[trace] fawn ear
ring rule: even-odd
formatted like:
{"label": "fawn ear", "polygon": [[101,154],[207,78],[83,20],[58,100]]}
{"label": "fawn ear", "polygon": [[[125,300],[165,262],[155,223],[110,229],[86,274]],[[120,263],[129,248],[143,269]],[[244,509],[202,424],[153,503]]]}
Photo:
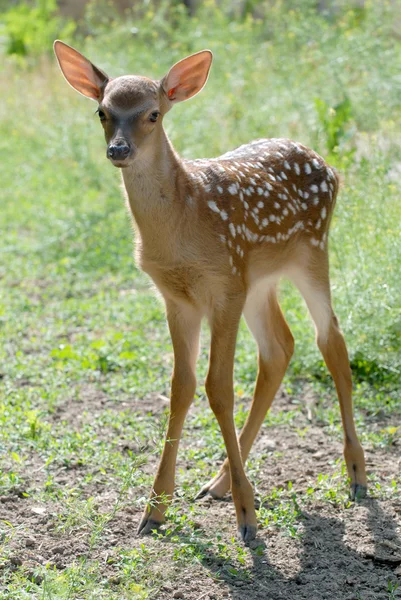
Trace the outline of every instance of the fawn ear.
{"label": "fawn ear", "polygon": [[174,65],[163,79],[162,86],[170,101],[173,103],[187,100],[199,92],[204,86],[207,80],[213,57],[211,50],[204,50],[183,59]]}
{"label": "fawn ear", "polygon": [[109,80],[108,76],[77,51],[73,48],[57,39],[54,43],[54,50],[58,63],[63,74],[68,83],[77,91],[83,95],[97,101],[101,99],[103,92],[105,86]]}

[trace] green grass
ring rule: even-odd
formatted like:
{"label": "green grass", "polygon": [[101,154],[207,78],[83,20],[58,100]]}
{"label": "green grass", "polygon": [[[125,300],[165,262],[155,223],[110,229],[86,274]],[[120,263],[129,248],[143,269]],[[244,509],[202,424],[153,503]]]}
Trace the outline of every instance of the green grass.
{"label": "green grass", "polygon": [[[15,491],[48,505],[62,507],[54,517],[58,533],[85,530],[91,553],[122,506],[142,506],[152,479],[145,466],[160,450],[164,417],[133,411],[123,403],[155,393],[168,396],[172,354],[163,308],[146,279],[133,265],[131,223],[121,195],[119,174],[105,159],[104,143],[93,103],[77,95],[65,84],[52,59],[47,55],[24,62],[2,57],[0,120],[1,186],[0,239],[0,446],[3,457],[0,469],[0,495]],[[291,137],[315,148],[341,170],[344,180],[332,226],[330,253],[334,303],[348,344],[355,382],[356,419],[363,442],[373,448],[388,449],[399,439],[401,360],[401,208],[400,195],[401,151],[397,142],[401,133],[401,44],[394,31],[390,3],[370,3],[365,8],[324,15],[314,12],[311,2],[275,2],[271,8],[255,11],[256,18],[225,15],[209,3],[191,20],[178,8],[174,17],[150,9],[137,20],[110,23],[108,30],[92,15],[86,24],[93,35],[85,37],[79,30],[73,43],[113,77],[128,72],[161,77],[177,59],[208,46],[216,57],[206,89],[196,99],[174,108],[164,122],[176,149],[185,157],[215,156],[256,137]],[[63,571],[38,567],[39,579],[18,570],[4,576],[10,598],[73,598],[142,599],[154,597],[159,550],[156,544],[118,549],[115,555],[117,584],[103,578],[97,559],[85,558]],[[227,546],[227,541],[205,541],[192,525],[201,511],[187,501],[224,455],[222,439],[210,410],[191,415],[182,451],[192,468],[179,470],[179,492],[187,504],[188,516],[173,506],[170,513],[172,561],[206,560],[210,549],[243,577],[241,545]],[[316,409],[317,420],[329,435],[341,438],[340,416],[333,387],[314,343],[314,333],[301,299],[289,284],[282,285],[282,305],[296,340],[296,352],[284,384],[290,395],[301,396],[306,382],[323,402]],[[297,537],[300,507],[290,490],[273,490],[260,506],[259,519],[262,526],[277,525]],[[236,425],[241,426],[245,417],[243,400],[251,395],[256,374],[255,345],[243,324],[236,353],[235,386],[240,402]],[[325,502],[346,505],[344,485],[322,477],[310,493]],[[82,468],[83,477],[75,487],[59,485],[53,478],[56,470]],[[101,512],[92,497],[97,484],[114,491],[112,506]],[[199,402],[205,402],[202,382],[206,372],[208,335],[205,329],[199,365]],[[265,426],[291,427],[295,412],[268,414]],[[373,483],[378,498],[399,493],[399,482]],[[106,399],[92,417],[85,392],[88,386]],[[15,532],[11,523],[2,527],[3,556]],[[58,412],[67,402],[80,417],[75,423]],[[29,474],[31,461],[43,465],[39,481]],[[253,480],[257,481],[261,463],[254,457],[249,465]],[[337,466],[338,481],[344,481],[343,466]],[[132,574],[143,573],[137,582]]]}

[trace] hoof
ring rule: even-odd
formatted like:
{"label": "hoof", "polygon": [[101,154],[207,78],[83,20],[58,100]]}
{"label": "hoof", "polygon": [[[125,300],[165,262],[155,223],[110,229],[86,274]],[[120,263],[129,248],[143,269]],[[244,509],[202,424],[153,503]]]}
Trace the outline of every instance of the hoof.
{"label": "hoof", "polygon": [[212,499],[217,500],[221,500],[222,496],[217,495],[212,489],[206,488],[202,488],[199,493],[195,496],[194,500],[196,501],[201,499],[209,495]]}
{"label": "hoof", "polygon": [[230,490],[230,480],[229,475],[223,471],[218,473],[215,477],[210,480],[202,487],[200,491],[195,498],[195,500],[200,499],[204,497],[209,494],[211,498],[216,500],[220,500],[224,498]]}
{"label": "hoof", "polygon": [[255,539],[257,531],[257,526],[253,525],[241,525],[238,530],[238,536],[246,543],[248,543]]}
{"label": "hoof", "polygon": [[208,488],[202,488],[194,498],[195,501],[199,500],[203,498],[207,495],[209,491]]}
{"label": "hoof", "polygon": [[350,499],[353,501],[357,501],[362,499],[366,497],[367,493],[367,486],[359,484],[352,484],[350,490]]}
{"label": "hoof", "polygon": [[141,521],[139,525],[137,530],[137,534],[138,536],[143,535],[147,535],[153,532],[154,530],[159,531],[160,528],[162,524],[162,522],[151,519],[146,516]]}

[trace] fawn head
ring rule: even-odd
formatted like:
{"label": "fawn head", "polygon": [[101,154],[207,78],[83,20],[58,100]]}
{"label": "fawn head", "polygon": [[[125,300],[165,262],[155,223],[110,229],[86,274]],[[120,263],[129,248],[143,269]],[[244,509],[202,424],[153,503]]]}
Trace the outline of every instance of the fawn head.
{"label": "fawn head", "polygon": [[98,114],[103,127],[107,146],[107,158],[117,167],[126,167],[140,155],[156,144],[162,127],[162,118],[174,103],[189,99],[200,91],[206,83],[212,60],[212,53],[208,50],[204,50],[183,59],[174,65],[159,82],[145,77],[131,75],[111,78],[76,50],[58,39],[54,44],[54,50],[61,70],[66,80],[76,91],[98,103]]}

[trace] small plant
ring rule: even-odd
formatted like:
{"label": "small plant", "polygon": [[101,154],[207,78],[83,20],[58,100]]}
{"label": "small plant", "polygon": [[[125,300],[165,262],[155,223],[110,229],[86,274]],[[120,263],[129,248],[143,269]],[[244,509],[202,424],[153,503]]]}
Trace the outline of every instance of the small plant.
{"label": "small plant", "polygon": [[355,128],[352,124],[352,105],[350,99],[346,96],[343,100],[334,106],[331,106],[326,102],[320,98],[315,98],[315,107],[317,112],[319,123],[323,131],[325,138],[326,151],[328,152],[328,159],[336,164],[340,163],[343,166],[349,165],[353,160],[355,149],[354,145],[349,143],[352,139],[355,133]]}
{"label": "small plant", "polygon": [[335,506],[339,506],[345,508],[349,508],[352,504],[350,500],[348,491],[345,486],[344,482],[346,481],[347,475],[346,467],[344,461],[337,461],[341,465],[339,470],[332,475],[319,473],[316,485],[307,489],[307,495],[324,500]]}
{"label": "small plant", "polygon": [[296,495],[292,490],[292,483],[289,482],[287,491],[282,488],[274,488],[269,495],[262,498],[260,504],[258,513],[259,521],[263,526],[267,527],[271,525],[275,525],[282,529],[292,537],[299,537],[299,523],[301,516],[301,510]]}
{"label": "small plant", "polygon": [[397,589],[399,588],[399,584],[397,582],[393,581],[388,581],[387,590],[389,594],[388,600],[396,600],[397,595],[399,598],[398,594],[396,594]]}
{"label": "small plant", "polygon": [[59,36],[69,38],[75,30],[75,24],[71,21],[63,22],[61,18],[56,15],[57,4],[56,0],[38,0],[31,4],[24,2],[12,7],[3,15],[4,29],[6,40],[6,53],[9,55],[16,55],[20,57],[32,56],[36,56],[51,49],[54,38]]}

